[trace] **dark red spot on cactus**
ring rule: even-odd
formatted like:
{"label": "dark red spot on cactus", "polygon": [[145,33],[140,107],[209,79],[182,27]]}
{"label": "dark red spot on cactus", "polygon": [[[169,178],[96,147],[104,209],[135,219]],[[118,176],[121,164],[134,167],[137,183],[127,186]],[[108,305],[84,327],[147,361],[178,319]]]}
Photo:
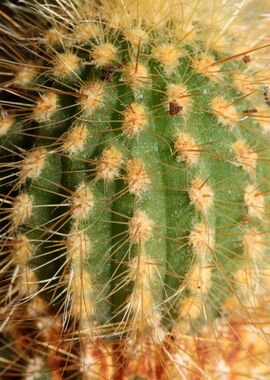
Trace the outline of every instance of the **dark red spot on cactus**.
{"label": "dark red spot on cactus", "polygon": [[245,54],[242,59],[242,61],[246,64],[250,62],[251,61],[251,57],[250,56]]}
{"label": "dark red spot on cactus", "polygon": [[179,114],[183,109],[184,108],[178,105],[178,104],[174,102],[170,102],[169,105],[169,112],[171,116],[175,116]]}
{"label": "dark red spot on cactus", "polygon": [[241,111],[245,114],[252,114],[257,112],[259,111],[255,108],[251,109],[248,109]]}

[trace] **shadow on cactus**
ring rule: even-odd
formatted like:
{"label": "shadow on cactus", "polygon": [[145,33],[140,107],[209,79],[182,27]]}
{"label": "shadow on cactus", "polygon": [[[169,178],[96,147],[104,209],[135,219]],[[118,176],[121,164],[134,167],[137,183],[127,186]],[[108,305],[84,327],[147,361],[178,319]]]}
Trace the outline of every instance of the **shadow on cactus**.
{"label": "shadow on cactus", "polygon": [[18,6],[8,2],[1,14],[1,57],[0,142],[1,188],[0,192],[1,270],[0,379],[45,380],[76,379],[89,380],[270,379],[269,319],[270,307],[269,226],[270,148],[269,19],[249,10],[253,3],[230,1],[195,1],[88,0],[50,1],[24,0]]}

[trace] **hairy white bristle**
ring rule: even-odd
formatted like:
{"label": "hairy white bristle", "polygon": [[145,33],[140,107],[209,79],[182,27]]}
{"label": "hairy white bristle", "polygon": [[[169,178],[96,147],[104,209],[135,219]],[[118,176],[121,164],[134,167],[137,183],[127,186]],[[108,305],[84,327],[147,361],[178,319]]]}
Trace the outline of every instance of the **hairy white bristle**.
{"label": "hairy white bristle", "polygon": [[130,160],[127,162],[126,171],[126,179],[128,186],[129,192],[139,197],[146,191],[151,183],[151,181],[142,161],[138,160]]}
{"label": "hairy white bristle", "polygon": [[80,60],[78,56],[72,52],[66,51],[66,52],[57,54],[52,61],[52,71],[53,75],[60,78],[64,78],[71,75],[76,73],[76,72],[79,68],[80,64]]}
{"label": "hairy white bristle", "polygon": [[133,216],[130,220],[128,224],[129,233],[131,238],[132,242],[139,244],[144,242],[148,240],[152,236],[153,222],[144,211],[136,209]]}
{"label": "hairy white bristle", "polygon": [[100,82],[93,82],[86,85],[80,89],[80,94],[81,94],[79,102],[81,109],[87,116],[91,116],[97,108],[103,105],[104,96],[104,92],[105,90],[102,83]]}
{"label": "hairy white bristle", "polygon": [[212,110],[214,114],[217,118],[219,123],[229,127],[232,128],[240,121],[240,117],[233,104],[227,101],[221,97],[215,97],[212,101]]}
{"label": "hairy white bristle", "polygon": [[107,65],[116,60],[117,54],[117,49],[113,44],[109,43],[103,43],[101,44],[96,46],[92,52],[91,51],[91,56],[94,64],[98,67]]}
{"label": "hairy white bristle", "polygon": [[193,180],[190,187],[188,191],[191,202],[195,205],[196,209],[200,210],[201,211],[206,211],[212,206],[214,198],[214,194],[207,182],[198,178]]}
{"label": "hairy white bristle", "polygon": [[188,165],[192,165],[197,164],[200,153],[194,140],[192,136],[188,133],[179,131],[175,135],[175,142],[174,144],[177,155],[177,160],[180,161],[186,161]]}
{"label": "hairy white bristle", "polygon": [[214,58],[210,55],[204,54],[205,55],[200,55],[195,57],[193,61],[193,66],[194,70],[198,72],[200,74],[209,78],[213,80],[217,80],[220,76],[220,65],[217,64]]}
{"label": "hairy white bristle", "polygon": [[26,193],[21,193],[14,199],[10,217],[12,221],[12,223],[16,226],[22,225],[30,219],[32,212],[32,206],[33,208],[31,197]]}
{"label": "hairy white bristle", "polygon": [[193,294],[197,294],[206,295],[208,291],[212,284],[211,273],[212,273],[211,266],[205,264],[203,265],[196,263],[190,267],[190,268],[187,274],[185,281],[187,287]]}
{"label": "hairy white bristle", "polygon": [[124,117],[122,126],[124,134],[129,137],[133,137],[136,136],[146,127],[148,119],[147,114],[145,110],[143,105],[139,103],[130,103],[124,112]]}
{"label": "hairy white bristle", "polygon": [[130,269],[128,275],[128,279],[132,281],[134,284],[133,290],[129,298],[128,306],[126,306],[132,310],[132,322],[135,328],[141,331],[147,328],[156,328],[160,322],[161,316],[155,305],[154,280],[156,272],[157,271],[155,261],[151,258],[144,255],[133,258],[129,265]]}
{"label": "hairy white bristle", "polygon": [[40,99],[37,100],[36,104],[33,109],[33,119],[38,122],[45,122],[50,120],[55,112],[56,112],[58,104],[58,98],[56,94],[51,92],[48,92],[41,95]]}
{"label": "hairy white bristle", "polygon": [[67,254],[68,258],[72,261],[71,265],[74,266],[80,266],[83,261],[84,263],[84,261],[88,255],[91,248],[91,243],[89,238],[86,234],[81,231],[71,231],[68,235],[66,240]]}
{"label": "hairy white bristle", "polygon": [[34,62],[29,61],[29,62],[16,68],[16,72],[14,78],[14,83],[20,87],[23,87],[31,84],[38,73],[39,69],[39,67],[34,64]]}
{"label": "hairy white bristle", "polygon": [[247,261],[251,261],[254,262],[254,261],[259,259],[263,259],[264,253],[266,249],[267,248],[266,243],[261,232],[255,229],[251,229],[244,234],[243,239],[243,252]]}
{"label": "hairy white bristle", "polygon": [[116,179],[119,175],[122,162],[122,156],[121,152],[115,147],[113,146],[105,149],[102,153],[96,164],[96,178],[98,179],[102,179],[105,181],[110,182]]}
{"label": "hairy white bristle", "polygon": [[238,139],[232,146],[232,150],[234,154],[236,159],[236,163],[240,166],[247,172],[251,174],[255,172],[258,157],[256,152],[248,145],[246,141],[242,139]]}
{"label": "hairy white bristle", "polygon": [[0,114],[0,137],[4,136],[5,135],[11,130],[15,123],[15,119],[11,116],[5,113],[4,112],[1,116]]}
{"label": "hairy white bristle", "polygon": [[134,89],[138,89],[144,87],[149,81],[150,80],[148,71],[147,66],[143,65],[144,64],[133,62],[131,62],[127,64],[127,65],[123,67],[123,73],[126,80],[128,84],[132,85]]}
{"label": "hairy white bristle", "polygon": [[12,253],[14,257],[14,262],[24,271],[30,258],[31,258],[31,253],[32,251],[29,239],[23,234],[19,234],[13,242],[13,246]]}
{"label": "hairy white bristle", "polygon": [[21,170],[19,174],[20,180],[23,182],[28,178],[34,179],[40,176],[45,164],[46,156],[48,151],[44,148],[36,148],[26,152],[25,157],[22,163],[21,164]]}
{"label": "hairy white bristle", "polygon": [[94,205],[94,198],[92,192],[90,188],[87,184],[83,183],[81,183],[77,188],[69,199],[70,209],[71,207],[72,217],[76,220],[82,220],[87,218],[92,209]]}
{"label": "hairy white bristle", "polygon": [[257,185],[255,184],[248,184],[245,190],[244,198],[244,202],[248,210],[248,215],[252,218],[254,218],[263,219],[265,210],[265,201],[263,195],[259,190]]}
{"label": "hairy white bristle", "polygon": [[202,255],[208,252],[210,252],[214,250],[214,233],[213,228],[205,224],[201,223],[200,224],[196,224],[193,228],[190,234],[189,240],[195,254],[200,255]]}
{"label": "hairy white bristle", "polygon": [[167,104],[171,114],[177,114],[183,111],[184,111],[185,114],[187,110],[188,110],[192,103],[192,99],[190,95],[186,86],[182,84],[168,84],[166,92],[167,102]]}
{"label": "hairy white bristle", "polygon": [[71,269],[71,271],[67,277],[67,289],[70,300],[71,315],[78,320],[79,320],[82,328],[86,327],[90,322],[93,315],[94,307],[92,300],[92,282],[89,274],[81,267],[76,267]]}
{"label": "hairy white bristle", "polygon": [[173,44],[164,44],[154,48],[152,51],[153,57],[163,65],[168,73],[172,72],[178,65],[179,63],[179,58],[184,54]]}
{"label": "hairy white bristle", "polygon": [[69,154],[67,155],[72,155],[77,154],[83,151],[84,150],[88,134],[88,128],[87,124],[81,124],[73,126],[70,130],[69,128],[68,132],[63,136],[63,142],[62,147],[65,153]]}

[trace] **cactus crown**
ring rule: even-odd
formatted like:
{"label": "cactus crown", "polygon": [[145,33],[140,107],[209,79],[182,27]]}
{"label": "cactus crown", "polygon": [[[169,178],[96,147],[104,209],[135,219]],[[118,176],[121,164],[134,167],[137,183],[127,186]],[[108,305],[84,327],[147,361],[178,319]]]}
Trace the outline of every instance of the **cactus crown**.
{"label": "cactus crown", "polygon": [[258,17],[259,30],[250,31],[253,20],[244,3],[215,1],[204,3],[197,1],[84,0],[50,1],[25,0],[22,5],[10,5],[2,17],[2,54],[1,63],[2,87],[0,131],[1,146],[0,163],[3,176],[1,187],[1,223],[2,255],[1,274],[3,283],[1,339],[0,366],[4,378],[15,376],[25,380],[76,379],[120,379],[124,380],[230,378],[268,378],[269,358],[268,323],[269,303],[269,130],[269,113],[270,99],[266,58],[268,44],[265,35],[268,20]]}

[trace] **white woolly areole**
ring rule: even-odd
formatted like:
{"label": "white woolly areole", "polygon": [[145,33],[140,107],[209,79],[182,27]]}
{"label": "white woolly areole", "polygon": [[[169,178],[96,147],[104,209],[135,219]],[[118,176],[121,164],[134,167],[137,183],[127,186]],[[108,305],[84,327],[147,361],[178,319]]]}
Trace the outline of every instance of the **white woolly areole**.
{"label": "white woolly areole", "polygon": [[86,124],[79,124],[81,125],[76,125],[71,128],[63,137],[63,143],[62,147],[64,151],[65,152],[70,155],[78,154],[84,150],[88,134],[88,129]]}
{"label": "white woolly areole", "polygon": [[37,100],[36,104],[33,109],[33,119],[38,122],[42,122],[49,121],[55,112],[56,112],[58,103],[58,99],[57,95],[51,92],[49,92],[41,95],[40,99]]}
{"label": "white woolly areole", "polygon": [[122,162],[122,156],[121,152],[114,147],[110,147],[110,148],[105,149],[102,153],[96,164],[96,178],[98,179],[102,179],[105,181],[110,182],[114,180],[115,178],[119,176],[121,166]]}
{"label": "white woolly areole", "polygon": [[74,219],[81,220],[86,219],[90,213],[94,205],[94,198],[91,190],[89,186],[84,183],[81,183],[74,192],[69,199],[69,202],[71,210],[72,215]]}
{"label": "white woolly areole", "polygon": [[214,198],[214,194],[212,190],[208,184],[204,181],[198,178],[193,180],[190,187],[188,191],[191,201],[199,211],[206,211],[212,206]]}
{"label": "white woolly areole", "polygon": [[198,162],[199,154],[200,154],[198,150],[195,142],[192,136],[188,133],[179,131],[175,135],[175,141],[174,145],[177,155],[177,161],[186,161],[188,165],[193,165],[197,163]]}
{"label": "white woolly areole", "polygon": [[103,84],[99,82],[93,82],[86,85],[80,89],[80,92],[81,96],[79,102],[82,111],[84,111],[87,116],[91,116],[95,110],[103,104],[104,92],[105,90]]}
{"label": "white woolly areole", "polygon": [[23,224],[29,220],[32,213],[32,207],[33,207],[31,198],[30,197],[27,193],[21,193],[14,199],[10,217],[11,217],[12,221],[12,223],[16,226],[22,225]]}
{"label": "white woolly areole", "polygon": [[129,104],[125,111],[124,112],[124,116],[122,126],[123,132],[126,136],[130,138],[136,136],[143,130],[144,130],[147,124],[148,119],[147,114],[142,104],[133,102],[134,103]]}
{"label": "white woolly areole", "polygon": [[135,210],[133,217],[129,220],[128,227],[129,232],[132,242],[137,243],[137,244],[142,243],[148,240],[152,236],[153,222],[147,215],[144,211],[139,210]]}
{"label": "white woolly areole", "polygon": [[195,225],[190,234],[189,240],[195,254],[201,255],[214,249],[214,229],[209,226],[205,224],[201,223]]}
{"label": "white woolly areole", "polygon": [[45,165],[46,156],[48,151],[44,148],[36,148],[26,152],[26,156],[21,164],[21,170],[19,174],[21,181],[25,181],[28,177],[33,179],[39,177]]}
{"label": "white woolly areole", "polygon": [[257,185],[255,184],[248,184],[245,190],[244,197],[244,202],[248,210],[248,215],[252,218],[254,218],[263,219],[264,215],[265,203],[263,195],[260,192]]}
{"label": "white woolly areole", "polygon": [[143,164],[140,160],[130,160],[127,162],[126,173],[126,180],[128,184],[128,188],[130,193],[135,195],[138,197],[142,195],[148,188],[150,186],[151,182],[150,178]]}

